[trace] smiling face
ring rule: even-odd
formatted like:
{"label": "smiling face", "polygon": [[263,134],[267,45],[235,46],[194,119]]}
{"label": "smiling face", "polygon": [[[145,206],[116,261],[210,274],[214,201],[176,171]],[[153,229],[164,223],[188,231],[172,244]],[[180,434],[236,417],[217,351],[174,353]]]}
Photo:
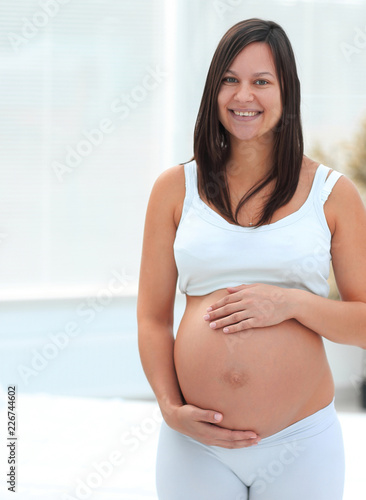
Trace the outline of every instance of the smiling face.
{"label": "smiling face", "polygon": [[243,141],[255,141],[269,135],[281,118],[282,108],[280,87],[271,50],[267,43],[255,42],[245,47],[233,61],[223,76],[218,98],[218,106],[219,120],[229,134],[232,146]]}

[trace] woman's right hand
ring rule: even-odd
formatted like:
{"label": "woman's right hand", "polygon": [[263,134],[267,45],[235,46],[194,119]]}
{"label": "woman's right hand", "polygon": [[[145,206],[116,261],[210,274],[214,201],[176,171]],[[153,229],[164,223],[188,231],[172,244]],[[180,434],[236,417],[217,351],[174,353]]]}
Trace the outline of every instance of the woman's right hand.
{"label": "woman's right hand", "polygon": [[207,410],[188,404],[180,406],[176,406],[163,415],[166,422],[171,428],[200,442],[206,445],[215,446],[231,449],[247,447],[257,444],[260,440],[259,436],[255,432],[251,431],[231,430],[217,425],[223,420],[223,414],[211,410]]}

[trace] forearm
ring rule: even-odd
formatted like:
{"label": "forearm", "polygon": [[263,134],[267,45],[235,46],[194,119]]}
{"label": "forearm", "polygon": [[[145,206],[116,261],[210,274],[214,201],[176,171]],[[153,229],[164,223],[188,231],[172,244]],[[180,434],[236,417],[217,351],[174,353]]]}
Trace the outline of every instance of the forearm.
{"label": "forearm", "polygon": [[340,301],[324,298],[302,290],[290,289],[289,291],[289,301],[291,305],[292,317],[305,326],[331,341],[342,344],[354,345],[366,349],[366,305],[364,302],[348,301]]}
{"label": "forearm", "polygon": [[139,342],[139,349],[141,361],[145,374],[150,384],[160,406],[164,418],[168,417],[171,409],[184,404],[175,370],[173,354],[174,342],[174,337],[171,327],[147,320],[139,322],[139,332],[138,336]]}

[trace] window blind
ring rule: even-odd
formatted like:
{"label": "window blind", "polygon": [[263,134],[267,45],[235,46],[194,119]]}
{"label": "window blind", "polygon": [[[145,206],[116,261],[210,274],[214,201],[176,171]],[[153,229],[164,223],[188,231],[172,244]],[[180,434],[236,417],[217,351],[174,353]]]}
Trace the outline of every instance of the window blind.
{"label": "window blind", "polygon": [[0,177],[0,297],[46,297],[94,294],[104,290],[116,275],[123,276],[120,293],[136,293],[146,204],[153,182],[161,171],[191,157],[193,128],[209,64],[218,41],[228,28],[242,19],[256,17],[277,21],[287,32],[295,50],[302,87],[302,113],[307,153],[317,141],[333,152],[351,137],[366,112],[364,85],[366,54],[365,0],[280,0],[259,2],[255,0],[90,0],[4,0],[0,5]]}
{"label": "window blind", "polygon": [[126,276],[120,293],[136,290],[142,233],[147,200],[153,179],[163,167],[162,155],[165,120],[164,97],[169,81],[165,65],[166,52],[164,42],[166,26],[163,1],[71,0],[17,0],[0,3],[0,95],[2,115],[0,133],[1,152],[0,185],[0,293],[3,298],[41,296],[46,297],[94,293],[109,282],[115,273]]}

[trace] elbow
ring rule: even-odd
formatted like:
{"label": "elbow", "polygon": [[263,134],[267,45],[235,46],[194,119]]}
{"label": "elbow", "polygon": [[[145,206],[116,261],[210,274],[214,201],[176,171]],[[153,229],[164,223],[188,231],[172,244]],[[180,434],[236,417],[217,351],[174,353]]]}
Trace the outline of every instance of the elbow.
{"label": "elbow", "polygon": [[139,342],[144,339],[156,336],[162,334],[166,335],[167,333],[171,336],[173,336],[173,319],[165,318],[160,318],[153,316],[143,315],[138,318],[137,324],[138,328],[137,330],[138,338]]}

